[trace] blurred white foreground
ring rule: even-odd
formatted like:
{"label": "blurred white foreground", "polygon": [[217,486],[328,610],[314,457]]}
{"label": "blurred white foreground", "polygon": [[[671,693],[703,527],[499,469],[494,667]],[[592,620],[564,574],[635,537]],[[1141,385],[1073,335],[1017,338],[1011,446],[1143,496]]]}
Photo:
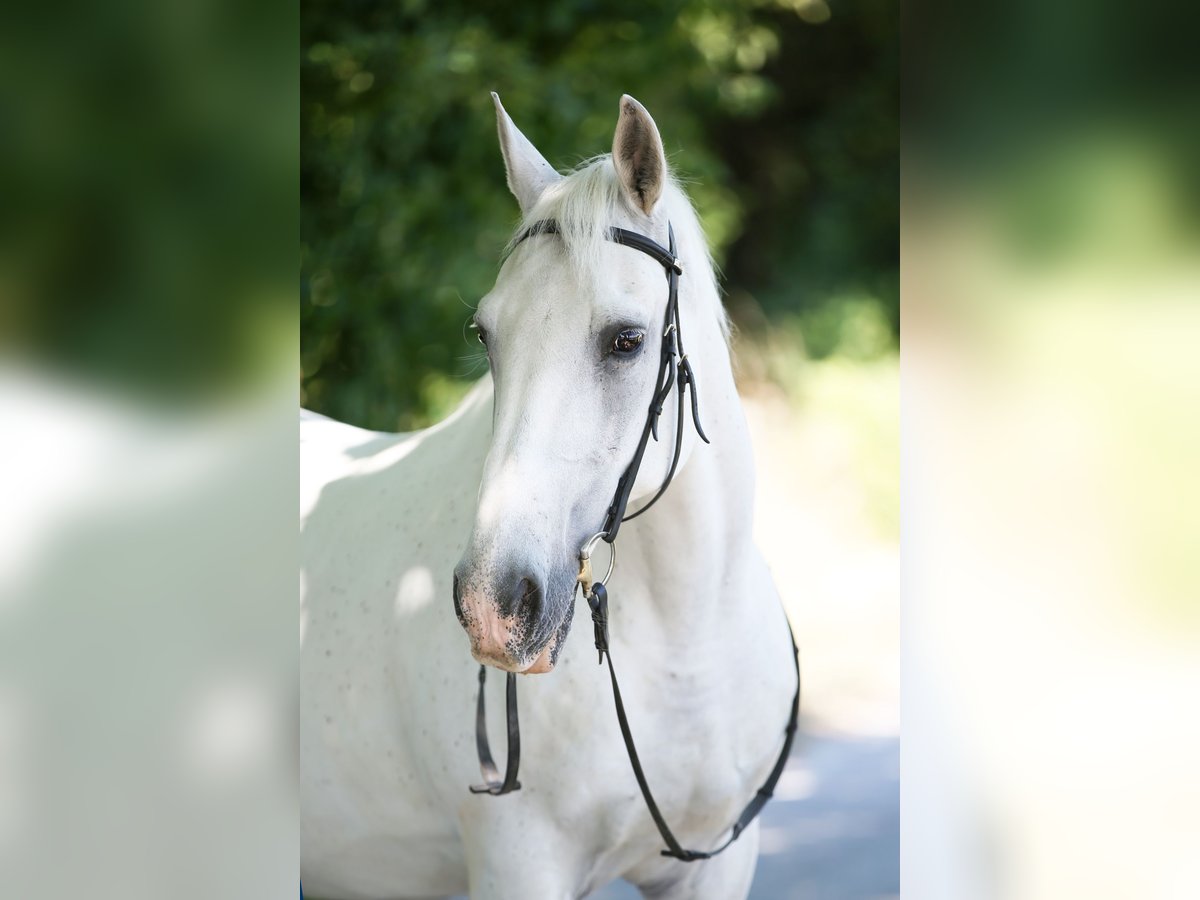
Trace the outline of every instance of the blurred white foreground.
{"label": "blurred white foreground", "polygon": [[154,415],[83,388],[11,368],[0,374],[0,416],[6,437],[0,452],[0,837],[0,869],[5,897],[36,898],[292,898],[297,894],[298,843],[292,710],[297,638],[293,623],[296,584],[294,400],[285,392],[203,417]]}

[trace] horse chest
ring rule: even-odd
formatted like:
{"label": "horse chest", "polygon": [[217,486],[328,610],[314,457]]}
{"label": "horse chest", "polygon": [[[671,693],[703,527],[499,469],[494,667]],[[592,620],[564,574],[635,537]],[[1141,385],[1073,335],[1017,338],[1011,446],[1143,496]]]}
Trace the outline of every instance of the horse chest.
{"label": "horse chest", "polygon": [[[665,816],[681,835],[693,835],[698,844],[723,831],[756,789],[778,747],[774,739],[782,726],[771,709],[766,717],[746,708],[749,699],[738,688],[737,674],[705,652],[704,641],[692,657],[638,653],[624,641],[615,650],[628,719],[645,774]],[[659,840],[644,806],[615,715],[607,670],[597,665],[595,652],[577,637],[556,683],[537,683],[525,692],[528,723],[524,728],[522,780],[530,786],[555,785],[557,815],[584,811],[595,820],[608,823],[603,842],[655,849]],[[782,715],[786,697],[777,704]]]}

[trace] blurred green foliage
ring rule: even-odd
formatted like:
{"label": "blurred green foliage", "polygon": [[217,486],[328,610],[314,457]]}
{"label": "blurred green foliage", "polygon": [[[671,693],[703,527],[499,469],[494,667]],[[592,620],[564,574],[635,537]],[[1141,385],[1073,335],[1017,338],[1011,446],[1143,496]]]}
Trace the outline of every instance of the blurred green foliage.
{"label": "blurred green foliage", "polygon": [[0,35],[0,350],[5,358],[62,372],[79,381],[164,405],[217,402],[242,395],[277,376],[295,351],[294,270],[298,144],[294,126],[300,99],[295,79],[297,10],[281,0],[256,5],[217,0],[162,4],[115,0],[104,4],[25,4],[12,7]]}
{"label": "blurred green foliage", "polygon": [[898,61],[896,9],[883,0],[828,5],[822,0],[675,0],[660,4],[566,0],[534,5],[464,2],[307,0],[302,4],[301,353],[303,402],[311,408],[366,427],[392,430],[421,426],[444,415],[478,372],[475,348],[463,336],[472,308],[494,281],[497,258],[518,213],[505,185],[489,91],[498,90],[515,122],[560,169],[610,148],[619,95],[631,92],[654,114],[676,170],[685,178],[721,265],[735,322],[751,332],[781,323],[804,332],[810,355],[828,355],[848,341],[856,357],[894,348],[898,326]]}

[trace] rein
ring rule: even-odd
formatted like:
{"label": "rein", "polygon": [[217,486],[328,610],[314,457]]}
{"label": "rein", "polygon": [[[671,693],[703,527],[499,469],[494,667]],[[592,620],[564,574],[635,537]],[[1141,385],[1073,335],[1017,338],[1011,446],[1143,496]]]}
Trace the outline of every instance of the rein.
{"label": "rein", "polygon": [[[595,644],[601,664],[607,660],[617,717],[631,766],[649,812],[667,847],[660,854],[686,862],[708,859],[729,848],[768,802],[784,769],[797,730],[800,696],[799,654],[792,637],[797,683],[781,751],[768,777],[734,822],[729,837],[713,851],[685,850],[667,824],[651,792],[638,755],[621,696],[609,646],[607,583],[615,567],[617,534],[622,523],[643,514],[660,499],[672,481],[680,459],[689,387],[692,422],[701,440],[710,443],[700,423],[694,374],[683,347],[678,300],[678,285],[683,269],[677,257],[674,230],[668,223],[669,248],[665,248],[645,235],[615,227],[609,229],[607,239],[649,255],[663,266],[668,284],[668,298],[664,320],[659,375],[636,451],[619,480],[601,531],[590,538],[580,550],[578,582],[591,609]],[[488,745],[484,691],[487,667],[480,665],[476,719],[476,744],[484,783],[470,787],[471,792],[499,796],[519,789],[520,739],[515,672],[506,674],[506,712],[508,751],[505,775],[502,781]],[[678,391],[675,444],[671,464],[662,484],[650,501],[628,516],[625,510],[651,436],[658,441],[658,422],[673,387]],[[590,554],[600,539],[610,544],[611,557],[605,577],[594,581]],[[559,234],[558,224],[551,219],[530,225],[513,246],[539,234]]]}

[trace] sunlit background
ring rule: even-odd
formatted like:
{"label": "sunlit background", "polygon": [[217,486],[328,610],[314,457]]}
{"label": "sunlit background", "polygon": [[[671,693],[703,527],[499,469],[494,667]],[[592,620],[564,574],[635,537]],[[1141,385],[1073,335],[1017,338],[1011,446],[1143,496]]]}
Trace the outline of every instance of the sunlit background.
{"label": "sunlit background", "polygon": [[1194,763],[1200,756],[1200,567],[1200,477],[1200,181],[1194,8],[1018,0],[968,5],[918,2],[906,16],[903,241],[903,482],[904,608],[903,893],[919,898],[1179,898],[1200,896],[1200,786]]}

